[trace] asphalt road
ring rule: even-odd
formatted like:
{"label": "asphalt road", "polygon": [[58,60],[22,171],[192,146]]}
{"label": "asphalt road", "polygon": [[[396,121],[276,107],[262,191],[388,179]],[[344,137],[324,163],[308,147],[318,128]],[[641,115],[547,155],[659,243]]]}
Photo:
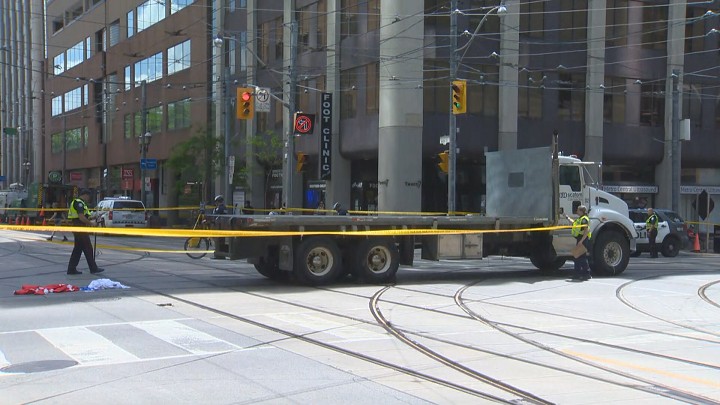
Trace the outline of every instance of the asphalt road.
{"label": "asphalt road", "polygon": [[[107,270],[99,276],[90,275],[81,260],[82,276],[65,275],[71,244],[48,243],[41,234],[0,231],[0,404],[31,403],[214,403],[290,403],[351,404],[434,403],[599,404],[720,403],[720,264],[716,255],[683,253],[675,258],[632,258],[626,273],[614,278],[597,278],[581,283],[567,282],[571,263],[555,276],[540,276],[526,259],[493,257],[481,261],[439,262],[417,261],[415,266],[401,268],[394,285],[360,285],[348,279],[322,289],[264,279],[246,262],[194,260],[181,253],[143,253],[142,249],[182,250],[184,239],[98,237],[98,245],[137,248],[141,251],[99,248],[98,263]],[[82,287],[99,278],[108,278],[131,288],[88,292],[53,293],[46,295],[12,295],[23,286],[68,283]]]}

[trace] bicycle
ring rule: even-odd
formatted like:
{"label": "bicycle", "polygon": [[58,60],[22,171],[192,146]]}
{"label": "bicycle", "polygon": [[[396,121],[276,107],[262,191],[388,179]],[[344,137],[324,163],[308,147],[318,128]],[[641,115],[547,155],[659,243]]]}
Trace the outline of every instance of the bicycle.
{"label": "bicycle", "polygon": [[[207,252],[214,249],[212,238],[204,237],[189,237],[184,244],[184,249],[189,257],[193,259],[199,259],[206,256]],[[209,227],[205,219],[205,215],[202,210],[198,214],[196,221],[192,229],[196,230],[200,224],[202,230],[208,230]],[[197,252],[190,253],[194,251]]]}

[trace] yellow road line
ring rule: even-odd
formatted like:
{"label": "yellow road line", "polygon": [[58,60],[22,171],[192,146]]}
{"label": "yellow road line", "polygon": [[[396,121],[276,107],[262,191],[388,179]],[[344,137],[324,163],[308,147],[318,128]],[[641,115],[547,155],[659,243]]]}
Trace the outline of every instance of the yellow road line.
{"label": "yellow road line", "polygon": [[602,362],[615,365],[656,374],[691,382],[697,383],[717,388],[720,388],[720,383],[701,379],[680,374],[673,373],[665,371],[647,367],[611,359],[576,352],[563,350],[564,353],[575,356],[584,358],[590,360]]}

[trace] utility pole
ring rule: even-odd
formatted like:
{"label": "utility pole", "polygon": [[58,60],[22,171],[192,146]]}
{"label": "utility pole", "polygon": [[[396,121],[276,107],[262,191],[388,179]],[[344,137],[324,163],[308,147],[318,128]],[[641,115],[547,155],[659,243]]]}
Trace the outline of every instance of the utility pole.
{"label": "utility pole", "polygon": [[672,147],[671,151],[672,155],[672,171],[671,169],[672,177],[672,210],[678,213],[680,184],[679,183],[680,173],[679,130],[679,79],[680,71],[677,69],[673,69],[672,78],[673,82],[672,105]]}
{"label": "utility pole", "polygon": [[[224,94],[225,106],[224,155],[225,158],[224,162],[224,192],[225,200],[234,204],[232,200],[230,181],[230,167],[229,163],[230,159],[230,139],[232,111],[232,107],[231,102],[232,94],[230,91],[230,70],[229,66],[225,66],[225,73]],[[230,46],[234,46],[234,44],[230,44]],[[225,53],[226,57],[229,54]]]}
{"label": "utility pole", "polygon": [[456,183],[457,137],[457,126],[456,117],[453,112],[452,95],[452,89],[453,83],[457,78],[457,49],[458,45],[457,26],[457,18],[458,0],[451,0],[450,5],[450,39],[451,37],[449,73],[450,77],[449,89],[450,93],[449,114],[449,155],[448,178],[448,214],[451,215],[455,212]]}
{"label": "utility pole", "polygon": [[286,166],[283,175],[285,186],[283,189],[283,195],[286,207],[290,208],[294,207],[293,196],[293,180],[295,167],[294,138],[294,117],[296,110],[295,93],[297,85],[297,66],[298,21],[293,20],[291,24],[290,60],[289,75],[289,91],[286,95],[288,99],[288,114],[289,130],[285,137],[286,145],[286,160],[285,158]]}
{"label": "utility pole", "polygon": [[143,204],[146,204],[145,179],[146,166],[142,164],[146,158],[146,141],[145,137],[147,132],[147,91],[146,87],[147,83],[145,79],[141,83],[141,95],[142,99],[141,118],[141,127],[142,127],[140,140],[141,154],[141,200]]}
{"label": "utility pole", "polygon": [[62,184],[68,184],[67,178],[66,157],[66,116],[67,115],[63,114],[62,119]]}

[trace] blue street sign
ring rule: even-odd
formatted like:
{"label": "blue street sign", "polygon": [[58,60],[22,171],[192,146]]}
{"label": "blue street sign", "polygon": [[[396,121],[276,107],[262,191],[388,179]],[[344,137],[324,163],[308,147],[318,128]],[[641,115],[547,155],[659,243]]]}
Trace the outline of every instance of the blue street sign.
{"label": "blue street sign", "polygon": [[6,180],[6,176],[0,176],[0,182],[5,182]]}
{"label": "blue street sign", "polygon": [[157,169],[157,159],[152,158],[154,159],[141,159],[141,169]]}

